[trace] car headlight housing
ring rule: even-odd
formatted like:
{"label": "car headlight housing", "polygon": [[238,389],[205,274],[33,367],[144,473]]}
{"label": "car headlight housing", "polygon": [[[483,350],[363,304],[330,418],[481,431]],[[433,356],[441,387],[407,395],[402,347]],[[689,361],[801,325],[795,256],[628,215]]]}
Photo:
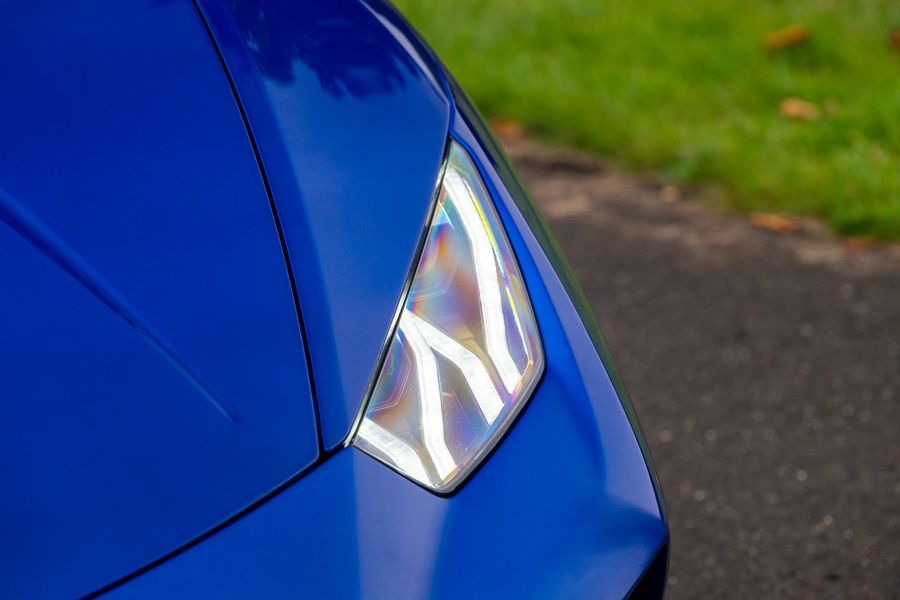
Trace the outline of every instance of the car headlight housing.
{"label": "car headlight housing", "polygon": [[533,392],[544,368],[544,357],[537,325],[520,270],[495,208],[471,158],[458,143],[451,141],[445,168],[417,266],[352,444],[430,490],[449,493],[465,479],[499,440]]}

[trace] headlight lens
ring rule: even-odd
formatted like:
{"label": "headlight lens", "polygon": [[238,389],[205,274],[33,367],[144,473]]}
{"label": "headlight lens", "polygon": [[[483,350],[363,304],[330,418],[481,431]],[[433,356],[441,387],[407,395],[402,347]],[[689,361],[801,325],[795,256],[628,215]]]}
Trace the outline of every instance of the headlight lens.
{"label": "headlight lens", "polygon": [[352,445],[357,447],[428,488],[445,493],[455,488],[493,447],[531,394],[543,370],[544,359],[535,319],[515,257],[488,194],[469,155],[456,142],[452,143],[425,244],[397,325]]}

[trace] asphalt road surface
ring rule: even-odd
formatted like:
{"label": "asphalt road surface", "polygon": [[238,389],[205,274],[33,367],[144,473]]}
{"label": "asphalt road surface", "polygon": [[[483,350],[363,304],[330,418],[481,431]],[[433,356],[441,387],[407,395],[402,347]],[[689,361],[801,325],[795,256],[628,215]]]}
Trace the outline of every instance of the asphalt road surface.
{"label": "asphalt road surface", "polygon": [[673,535],[668,598],[900,598],[900,248],[859,246],[833,238],[813,223],[801,223],[797,232],[781,233],[756,227],[746,217],[709,210],[674,190],[618,174],[592,158],[519,140],[506,140],[508,152],[547,218],[589,300],[636,405],[663,487]]}

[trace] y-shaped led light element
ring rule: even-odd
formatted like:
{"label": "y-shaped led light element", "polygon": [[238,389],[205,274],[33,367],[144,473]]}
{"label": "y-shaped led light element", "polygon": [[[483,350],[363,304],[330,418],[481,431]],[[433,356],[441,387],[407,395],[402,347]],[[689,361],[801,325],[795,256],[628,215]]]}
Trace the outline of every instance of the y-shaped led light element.
{"label": "y-shaped led light element", "polygon": [[415,365],[418,377],[419,411],[419,423],[424,445],[439,476],[444,479],[454,470],[455,464],[445,441],[444,425],[442,416],[441,393],[438,369],[435,356],[431,351],[429,345],[419,331],[414,315],[405,311],[399,322],[400,331],[408,341],[415,359]]}
{"label": "y-shaped led light element", "polygon": [[488,424],[492,424],[499,415],[503,407],[503,402],[493,384],[486,368],[477,356],[460,343],[448,336],[420,317],[405,309],[400,322],[405,331],[409,329],[417,329],[429,346],[454,364],[465,376],[477,403]]}
{"label": "y-shaped led light element", "polygon": [[515,257],[490,198],[469,156],[458,144],[452,143],[434,214],[428,228],[425,244],[397,324],[353,444],[431,490],[451,492],[492,448],[530,396],[542,372],[544,359],[535,319]]}

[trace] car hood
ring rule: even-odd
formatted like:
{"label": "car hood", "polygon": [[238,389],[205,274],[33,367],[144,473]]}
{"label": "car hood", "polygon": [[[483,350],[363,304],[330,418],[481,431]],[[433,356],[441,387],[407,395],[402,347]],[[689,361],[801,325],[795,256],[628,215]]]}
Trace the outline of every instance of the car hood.
{"label": "car hood", "polygon": [[124,2],[100,0],[80,3],[38,2],[6,4],[0,10],[0,251],[0,385],[4,408],[0,426],[0,554],[0,595],[74,597],[88,593],[173,551],[261,498],[315,462],[320,455],[311,389],[291,280],[269,198],[244,121],[203,20],[190,2]]}
{"label": "car hood", "polygon": [[1,595],[75,596],[97,590],[166,556],[252,505],[307,469],[347,437],[397,309],[421,234],[445,147],[451,105],[427,53],[386,5],[349,0],[315,3],[203,0],[199,2],[119,2],[96,0],[72,5],[48,0],[0,8],[0,89],[0,279],[0,365],[5,417],[0,422],[0,474],[7,487],[0,501]]}
{"label": "car hood", "polygon": [[451,112],[450,102],[429,55],[392,9],[378,1],[340,0],[305,2],[246,0],[200,0],[200,6],[227,67],[253,133],[276,206],[294,273],[307,337],[325,450],[332,450],[345,440],[361,405],[400,300],[424,226],[446,144]]}

